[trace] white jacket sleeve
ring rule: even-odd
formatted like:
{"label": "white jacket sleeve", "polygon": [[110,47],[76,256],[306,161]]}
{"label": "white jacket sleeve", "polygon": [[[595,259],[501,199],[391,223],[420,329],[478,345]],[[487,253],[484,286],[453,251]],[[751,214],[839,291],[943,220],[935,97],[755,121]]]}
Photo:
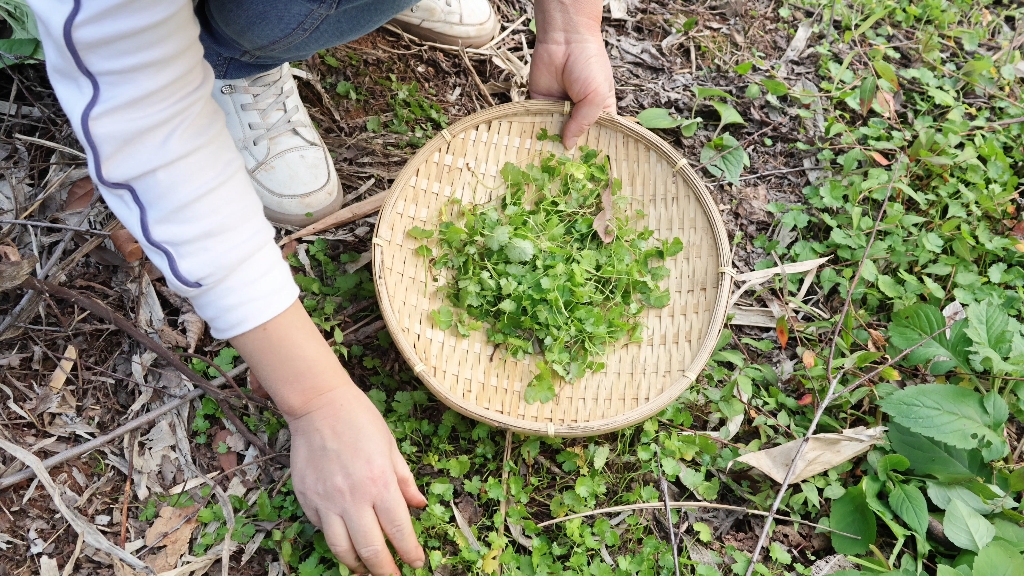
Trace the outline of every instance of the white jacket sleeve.
{"label": "white jacket sleeve", "polygon": [[190,299],[216,338],[229,338],[258,326],[284,311],[298,297],[298,290],[274,240],[274,234],[228,132],[223,114],[212,98],[213,72],[204,59],[191,0],[28,0],[38,19],[50,79],[58,98],[88,156],[90,171],[107,203],[164,274],[171,288]]}

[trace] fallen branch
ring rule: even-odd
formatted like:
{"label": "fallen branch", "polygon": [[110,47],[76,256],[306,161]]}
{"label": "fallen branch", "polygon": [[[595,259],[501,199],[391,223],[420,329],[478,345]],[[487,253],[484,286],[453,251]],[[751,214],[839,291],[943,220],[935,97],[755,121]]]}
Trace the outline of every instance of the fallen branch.
{"label": "fallen branch", "polygon": [[459,52],[479,91],[489,106],[495,106],[495,102],[488,92],[486,88],[479,77],[466,53],[465,49],[460,47]]}
{"label": "fallen branch", "polygon": [[370,215],[378,211],[383,204],[388,194],[384,193],[379,193],[357,203],[345,207],[334,213],[284,238],[277,243],[281,246],[293,240],[318,233],[325,230],[351,222]]}
{"label": "fallen branch", "polygon": [[14,219],[0,219],[0,224],[21,225],[74,231],[104,236],[110,236],[109,232],[93,229],[86,227],[72,226],[54,223],[38,221]]}
{"label": "fallen branch", "polygon": [[[660,509],[666,505],[663,501],[654,503],[642,503],[604,508],[576,514],[554,519],[537,524],[538,529],[544,527],[571,520],[595,515],[637,510]],[[749,514],[767,517],[769,513],[731,505],[707,502],[698,502],[682,501],[669,503],[669,508],[688,509],[697,509],[704,508],[728,510],[742,512]],[[860,539],[857,536],[830,528],[819,524],[790,517],[776,515],[776,518],[832,532],[853,538]]]}

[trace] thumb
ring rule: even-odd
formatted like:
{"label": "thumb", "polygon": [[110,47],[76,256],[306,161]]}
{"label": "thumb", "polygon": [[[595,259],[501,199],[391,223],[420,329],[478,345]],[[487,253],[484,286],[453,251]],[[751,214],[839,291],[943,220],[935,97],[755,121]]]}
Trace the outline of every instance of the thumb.
{"label": "thumb", "polygon": [[405,500],[408,505],[417,508],[422,508],[427,505],[427,501],[425,497],[419,490],[416,485],[415,479],[407,463],[400,453],[397,449],[392,449],[392,457],[399,488]]}
{"label": "thumb", "polygon": [[570,119],[566,123],[562,132],[562,138],[564,146],[568,150],[574,149],[579,138],[598,118],[604,108],[605,103],[598,91],[593,91],[586,97],[577,101],[572,111]]}

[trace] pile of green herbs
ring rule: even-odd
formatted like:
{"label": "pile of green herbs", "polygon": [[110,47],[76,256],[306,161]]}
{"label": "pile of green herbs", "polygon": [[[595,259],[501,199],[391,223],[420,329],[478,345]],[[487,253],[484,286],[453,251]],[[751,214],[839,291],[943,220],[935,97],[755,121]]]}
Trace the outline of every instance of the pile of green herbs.
{"label": "pile of green herbs", "polygon": [[[454,326],[463,337],[486,326],[488,340],[516,360],[543,351],[538,371],[524,393],[528,403],[549,401],[556,396],[556,376],[570,383],[606,365],[599,359],[618,343],[643,341],[643,311],[668,305],[671,294],[660,285],[671,273],[662,262],[682,252],[682,240],[656,240],[653,229],[636,227],[622,208],[630,199],[621,194],[622,181],[612,175],[608,156],[583,146],[577,158],[549,153],[522,168],[507,162],[500,172],[506,190],[493,202],[467,205],[456,199],[447,204],[437,230],[411,229],[409,235],[424,240],[436,238],[435,250],[425,244],[418,250],[430,260],[441,281],[438,287],[448,304],[431,313],[439,328],[446,330]],[[540,140],[550,137],[542,131]]]}

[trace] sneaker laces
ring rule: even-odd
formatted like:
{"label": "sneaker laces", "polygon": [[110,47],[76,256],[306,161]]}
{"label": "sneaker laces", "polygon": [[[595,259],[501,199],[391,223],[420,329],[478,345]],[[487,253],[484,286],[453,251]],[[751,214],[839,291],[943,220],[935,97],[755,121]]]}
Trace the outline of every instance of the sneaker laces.
{"label": "sneaker laces", "polygon": [[[253,144],[257,145],[276,136],[294,130],[301,138],[309,140],[297,129],[302,128],[312,129],[309,123],[301,117],[296,118],[301,109],[299,105],[288,108],[287,99],[296,93],[296,87],[290,71],[282,67],[256,77],[252,81],[261,81],[260,85],[232,85],[234,92],[254,95],[254,102],[241,104],[242,111],[257,111],[263,122],[252,122],[248,124],[250,130],[265,130],[254,138]],[[276,118],[270,120],[275,114],[279,114]]]}

